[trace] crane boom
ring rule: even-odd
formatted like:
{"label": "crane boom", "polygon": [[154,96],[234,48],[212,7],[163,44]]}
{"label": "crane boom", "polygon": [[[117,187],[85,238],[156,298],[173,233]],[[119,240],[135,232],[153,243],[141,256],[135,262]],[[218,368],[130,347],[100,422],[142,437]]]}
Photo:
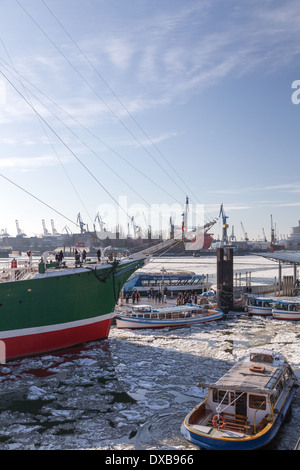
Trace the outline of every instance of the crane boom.
{"label": "crane boom", "polygon": [[242,229],[243,230],[244,238],[246,242],[249,240],[248,236],[244,229],[243,223],[241,222],[240,221]]}
{"label": "crane boom", "polygon": [[229,226],[227,223],[228,216],[225,215],[225,211],[224,210],[223,205],[222,203],[220,207],[219,218],[221,215],[222,219],[222,244],[226,244],[228,243],[228,239],[227,230]]}

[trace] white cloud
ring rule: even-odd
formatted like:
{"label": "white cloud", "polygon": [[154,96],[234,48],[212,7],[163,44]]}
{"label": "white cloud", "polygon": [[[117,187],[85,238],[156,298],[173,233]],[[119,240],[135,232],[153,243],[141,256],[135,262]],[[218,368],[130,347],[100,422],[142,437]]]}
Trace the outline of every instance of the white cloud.
{"label": "white cloud", "polygon": [[3,169],[27,170],[37,169],[38,168],[48,166],[53,166],[59,164],[57,157],[50,155],[45,155],[40,157],[14,157],[0,158],[0,168]]}
{"label": "white cloud", "polygon": [[300,206],[300,202],[294,202],[292,203],[285,203],[273,204],[274,207],[298,207]]}

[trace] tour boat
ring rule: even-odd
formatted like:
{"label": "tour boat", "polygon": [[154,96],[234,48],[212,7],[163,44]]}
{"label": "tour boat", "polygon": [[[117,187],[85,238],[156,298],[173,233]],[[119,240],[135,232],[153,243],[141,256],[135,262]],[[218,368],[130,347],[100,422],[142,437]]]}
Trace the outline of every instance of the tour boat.
{"label": "tour boat", "polygon": [[158,290],[164,293],[172,293],[176,295],[180,292],[188,291],[192,291],[195,293],[202,293],[206,291],[211,287],[211,283],[208,283],[206,275],[197,275],[192,272],[169,272],[162,270],[162,272],[153,273],[139,272],[132,276],[126,283],[124,287],[124,294],[131,294],[135,291],[139,292],[141,296],[152,294],[150,293]]}
{"label": "tour boat", "polygon": [[280,300],[273,304],[272,312],[273,318],[277,319],[292,320],[300,320],[300,301],[284,300]]}
{"label": "tour boat", "polygon": [[239,361],[215,383],[199,383],[198,386],[208,389],[205,400],[198,404],[185,418],[181,428],[183,436],[189,441],[202,449],[225,450],[251,450],[264,447],[275,437],[291,406],[292,400],[298,386],[296,377],[291,367],[282,355],[269,349],[258,348],[253,350]]}
{"label": "tour boat", "polygon": [[120,313],[115,316],[117,328],[122,329],[142,329],[146,328],[183,327],[211,321],[222,319],[224,314],[221,310],[213,308],[208,305],[203,306],[187,304],[178,306],[159,308],[153,308],[149,305],[142,305],[133,306],[131,311],[124,313]]}
{"label": "tour boat", "polygon": [[272,305],[273,299],[271,298],[249,296],[247,299],[247,310],[250,315],[268,315],[272,316]]}

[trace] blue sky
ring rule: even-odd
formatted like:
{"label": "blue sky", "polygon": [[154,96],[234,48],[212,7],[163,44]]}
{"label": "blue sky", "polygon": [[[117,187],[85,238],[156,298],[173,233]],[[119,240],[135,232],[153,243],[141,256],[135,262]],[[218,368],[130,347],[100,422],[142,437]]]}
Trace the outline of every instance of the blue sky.
{"label": "blue sky", "polygon": [[[43,218],[49,231],[51,218],[59,232],[66,225],[75,233],[78,212],[91,229],[97,211],[102,215],[108,229],[113,226],[112,211],[119,212],[119,221],[126,223],[125,211],[117,205],[126,200],[126,210],[142,225],[148,218],[150,209],[158,207],[167,222],[171,211],[179,224],[186,195],[190,198],[191,210],[204,206],[206,222],[218,217],[221,203],[238,239],[243,237],[241,221],[250,239],[262,238],[262,228],[269,239],[271,213],[279,236],[290,234],[292,226],[298,225],[300,200],[299,143],[300,105],[292,103],[292,83],[300,78],[300,3],[296,0],[277,1],[211,0],[75,0],[1,0],[0,37],[0,172],[2,176],[0,188],[1,206],[0,230],[6,228],[12,236],[16,233],[15,219],[27,235],[41,234]],[[60,213],[55,212],[15,186],[9,179]],[[221,225],[218,221],[211,231],[216,237],[221,233]]]}

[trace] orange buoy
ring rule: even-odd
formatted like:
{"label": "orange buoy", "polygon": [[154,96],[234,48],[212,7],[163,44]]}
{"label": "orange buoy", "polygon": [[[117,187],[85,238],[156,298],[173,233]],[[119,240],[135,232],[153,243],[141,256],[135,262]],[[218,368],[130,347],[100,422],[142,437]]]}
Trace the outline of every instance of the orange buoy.
{"label": "orange buoy", "polygon": [[226,423],[225,418],[221,415],[215,415],[212,420],[212,422],[213,426],[219,429],[225,428],[224,427]]}
{"label": "orange buoy", "polygon": [[264,373],[265,369],[266,368],[262,366],[258,366],[254,365],[255,366],[250,367],[250,371],[261,373]]}

